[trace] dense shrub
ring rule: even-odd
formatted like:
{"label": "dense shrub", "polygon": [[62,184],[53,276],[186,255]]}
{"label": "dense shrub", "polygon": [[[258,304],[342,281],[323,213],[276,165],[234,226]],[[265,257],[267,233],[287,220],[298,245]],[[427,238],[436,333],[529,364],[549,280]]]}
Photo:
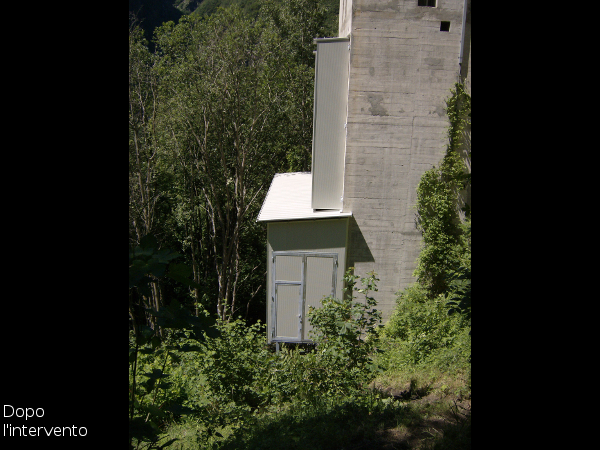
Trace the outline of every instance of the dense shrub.
{"label": "dense shrub", "polygon": [[242,319],[229,322],[219,322],[218,327],[221,335],[214,339],[206,339],[202,363],[200,369],[206,378],[206,383],[209,387],[215,399],[222,403],[231,402],[251,408],[256,408],[265,401],[261,386],[264,384],[269,359],[271,355],[266,346],[266,334],[264,324],[259,323],[248,326]]}
{"label": "dense shrub", "polygon": [[433,300],[427,298],[426,289],[418,284],[414,284],[398,295],[396,308],[382,332],[384,353],[380,359],[387,369],[391,369],[427,363],[444,368],[463,366],[467,363],[470,353],[470,329],[468,321],[460,314],[448,314],[448,309],[445,297],[441,296]]}
{"label": "dense shrub", "polygon": [[[164,423],[171,423],[160,435],[160,443],[173,441],[173,448],[217,448],[244,443],[271,445],[271,441],[260,435],[262,431],[274,432],[280,438],[290,435],[317,448],[335,448],[324,440],[338,420],[353,420],[357,425],[369,422],[370,413],[379,415],[379,422],[390,414],[390,419],[402,413],[399,409],[385,409],[391,399],[384,400],[367,387],[377,374],[374,356],[380,347],[388,349],[376,359],[392,370],[396,366],[429,363],[457,367],[465,361],[463,355],[470,345],[467,322],[462,314],[448,315],[443,297],[435,301],[427,300],[422,286],[416,284],[398,297],[398,308],[385,328],[380,328],[381,319],[371,292],[376,290],[376,275],[372,273],[361,279],[362,287],[355,286],[359,277],[346,273],[348,291],[344,299],[323,298],[322,307],[309,312],[315,346],[298,347],[284,344],[278,354],[267,343],[263,324],[249,326],[242,320],[217,323],[218,334],[207,336],[201,341],[189,338],[192,334],[182,331],[168,335],[161,345],[153,347],[150,343],[139,349],[139,400],[170,412]],[[321,418],[328,421],[315,439],[304,436],[308,427],[314,428]],[[358,430],[353,437],[363,439],[368,437]],[[295,430],[302,426],[303,432]]]}
{"label": "dense shrub", "polygon": [[377,331],[381,322],[381,313],[375,308],[376,300],[369,295],[373,291],[377,291],[376,283],[378,279],[375,272],[368,273],[366,277],[360,279],[362,288],[356,286],[359,277],[352,274],[353,268],[349,268],[344,278],[346,285],[346,295],[341,299],[329,297],[322,300],[322,306],[317,309],[312,308],[309,312],[309,319],[313,327],[313,339],[317,344],[317,355],[322,366],[328,369],[326,376],[329,383],[329,390],[348,393],[353,390],[360,389],[371,381],[375,374],[375,367],[372,360],[372,355],[376,349],[377,339]]}

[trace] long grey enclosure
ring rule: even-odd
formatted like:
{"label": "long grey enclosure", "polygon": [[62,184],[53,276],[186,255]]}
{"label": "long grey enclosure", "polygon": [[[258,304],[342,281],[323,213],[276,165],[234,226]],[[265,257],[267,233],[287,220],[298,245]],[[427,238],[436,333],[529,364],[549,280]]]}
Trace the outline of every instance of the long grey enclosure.
{"label": "long grey enclosure", "polygon": [[329,39],[316,39],[317,51],[315,66],[315,86],[313,124],[312,177],[312,209],[336,209],[341,210],[343,206],[343,189],[347,107],[348,103],[349,43],[349,38],[331,38]]}

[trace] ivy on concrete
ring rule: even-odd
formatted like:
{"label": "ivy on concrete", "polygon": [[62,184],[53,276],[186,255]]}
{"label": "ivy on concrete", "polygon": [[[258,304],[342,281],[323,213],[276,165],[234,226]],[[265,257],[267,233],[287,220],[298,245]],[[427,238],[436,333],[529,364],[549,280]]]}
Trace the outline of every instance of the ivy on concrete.
{"label": "ivy on concrete", "polygon": [[[452,275],[460,265],[466,251],[470,251],[470,191],[471,175],[470,165],[471,147],[470,143],[471,123],[471,96],[466,92],[464,85],[457,83],[446,101],[446,110],[450,123],[448,130],[448,144],[446,153],[440,164],[424,173],[417,187],[417,227],[422,232],[423,244],[414,274],[420,285],[427,290],[428,298],[435,298],[447,292],[450,285]],[[468,227],[469,239],[464,238]]]}

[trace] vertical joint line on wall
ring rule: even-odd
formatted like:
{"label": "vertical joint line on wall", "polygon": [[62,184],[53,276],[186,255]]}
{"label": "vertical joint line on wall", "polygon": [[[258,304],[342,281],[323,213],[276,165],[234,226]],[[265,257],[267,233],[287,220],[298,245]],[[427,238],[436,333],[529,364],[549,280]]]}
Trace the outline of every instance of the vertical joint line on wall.
{"label": "vertical joint line on wall", "polygon": [[306,274],[307,256],[302,254],[301,277],[301,284],[300,288],[301,292],[299,317],[299,324],[298,335],[301,341],[305,340],[303,323],[304,319],[305,304],[306,300]]}
{"label": "vertical joint line on wall", "polygon": [[459,59],[458,82],[460,83],[461,79],[463,58],[464,40],[465,36],[466,16],[467,8],[467,0],[464,0],[463,7],[462,24],[461,33],[460,50]]}

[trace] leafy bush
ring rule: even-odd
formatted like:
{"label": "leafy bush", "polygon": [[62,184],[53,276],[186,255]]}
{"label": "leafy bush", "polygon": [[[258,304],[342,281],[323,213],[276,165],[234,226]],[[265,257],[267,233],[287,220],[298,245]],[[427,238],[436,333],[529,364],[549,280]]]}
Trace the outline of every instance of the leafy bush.
{"label": "leafy bush", "polygon": [[382,332],[386,353],[381,359],[387,369],[424,363],[433,363],[437,365],[445,365],[462,364],[466,359],[470,350],[470,339],[468,325],[461,315],[449,315],[445,299],[442,295],[432,301],[427,298],[427,290],[417,283],[409,287],[399,294],[396,308]]}
{"label": "leafy bush", "polygon": [[[279,354],[274,354],[266,347],[266,334],[262,324],[246,326],[243,321],[221,322],[217,326],[221,335],[215,339],[207,338],[203,346],[204,352],[196,364],[203,377],[200,384],[206,388],[200,395],[189,387],[188,398],[196,397],[196,403],[210,407],[213,415],[228,417],[219,424],[231,423],[234,416],[237,421],[248,419],[250,413],[260,409],[265,410],[291,401],[314,405],[336,395],[345,395],[361,389],[373,379],[375,371],[371,356],[376,349],[377,337],[376,330],[381,321],[380,313],[374,308],[377,302],[368,294],[376,289],[376,274],[372,273],[361,279],[363,287],[359,289],[356,285],[357,277],[348,272],[346,276],[348,296],[341,300],[329,297],[322,300],[322,308],[310,309],[308,316],[313,328],[313,338],[316,345],[307,349],[283,344]],[[356,301],[356,294],[364,295],[364,300]]]}
{"label": "leafy bush", "polygon": [[467,219],[461,226],[463,230],[462,238],[464,242],[463,245],[464,251],[460,258],[454,270],[450,271],[447,279],[449,288],[445,296],[447,304],[450,308],[448,313],[460,312],[469,322],[471,317],[471,219]]}
{"label": "leafy bush", "polygon": [[438,166],[423,173],[417,188],[417,222],[423,238],[423,245],[417,261],[417,267],[414,274],[422,285],[427,287],[432,299],[447,289],[447,276],[448,272],[460,258],[463,251],[461,236],[462,232],[457,204],[459,199],[459,187],[465,166],[460,156],[455,152],[449,151]]}
{"label": "leafy bush", "polygon": [[[132,331],[130,335],[130,369],[129,378],[130,400],[130,448],[152,448],[165,437],[160,434],[166,425],[180,416],[194,411],[184,405],[187,395],[185,391],[185,379],[182,375],[182,358],[199,347],[190,346],[190,342],[197,342],[188,338],[189,333],[167,329],[163,329],[163,338],[159,340],[150,327],[141,326],[142,333],[136,337]],[[161,449],[173,441],[162,442]],[[144,341],[143,334],[153,338]]]}
{"label": "leafy bush", "polygon": [[207,338],[203,346],[204,350],[199,366],[200,370],[204,376],[204,383],[209,388],[212,402],[215,407],[229,409],[229,417],[235,409],[239,416],[243,411],[250,412],[266,402],[267,396],[264,386],[266,380],[269,362],[273,357],[266,345],[266,334],[264,325],[259,322],[248,327],[242,319],[229,322],[219,321],[217,327],[220,332],[220,336],[213,339]]}
{"label": "leafy bush", "polygon": [[383,400],[374,395],[365,394],[348,397],[342,396],[332,397],[329,402],[317,404],[310,407],[303,407],[301,402],[295,401],[280,409],[266,412],[260,416],[256,416],[249,427],[231,435],[222,442],[222,449],[232,449],[298,450],[302,449],[323,450],[358,448],[385,448],[385,435],[379,431],[386,427],[392,427],[414,416],[411,410],[390,398]]}
{"label": "leafy bush", "polygon": [[[312,338],[317,344],[316,354],[321,365],[328,370],[321,381],[328,391],[344,393],[361,388],[370,382],[374,376],[375,369],[371,357],[376,348],[377,338],[376,330],[381,322],[381,313],[375,308],[376,300],[368,294],[372,291],[377,291],[376,283],[378,279],[375,272],[369,272],[367,277],[361,278],[362,288],[356,286],[358,276],[352,274],[353,268],[349,268],[344,278],[347,286],[345,290],[346,294],[341,300],[331,297],[323,298],[321,308],[311,308],[308,314],[309,320],[313,327]],[[364,295],[364,300],[356,301],[356,294]]]}
{"label": "leafy bush", "polygon": [[[134,443],[144,441],[150,444],[150,448],[161,440],[173,443],[177,440],[176,448],[181,445],[196,445],[190,448],[209,448],[247,422],[259,405],[267,403],[266,389],[268,376],[267,364],[276,357],[267,349],[264,325],[258,323],[248,327],[241,319],[229,322],[218,321],[215,327],[218,332],[205,334],[202,341],[198,341],[195,334],[187,331],[169,332],[164,340],[153,345],[149,343],[138,347],[137,365],[138,381],[136,388],[136,413],[130,424],[130,428],[135,434]],[[175,423],[186,423],[185,429],[195,428],[193,435],[178,433]],[[172,424],[166,432],[164,427],[168,422]]]}
{"label": "leafy bush", "polygon": [[[185,411],[180,405],[183,398],[181,382],[173,383],[170,376],[170,371],[180,363],[182,353],[198,349],[185,341],[192,337],[196,340],[200,340],[207,334],[214,335],[210,327],[213,322],[206,317],[193,316],[174,299],[168,306],[153,302],[148,306],[147,301],[151,296],[150,284],[158,279],[166,276],[187,286],[195,286],[195,283],[187,278],[191,271],[190,267],[172,262],[180,255],[168,248],[159,249],[158,242],[154,236],[148,235],[141,239],[140,245],[130,248],[129,259],[129,303],[130,325],[129,348],[129,448],[153,448],[160,439],[160,430],[167,422]],[[161,447],[165,447],[168,443],[163,443]]]}

